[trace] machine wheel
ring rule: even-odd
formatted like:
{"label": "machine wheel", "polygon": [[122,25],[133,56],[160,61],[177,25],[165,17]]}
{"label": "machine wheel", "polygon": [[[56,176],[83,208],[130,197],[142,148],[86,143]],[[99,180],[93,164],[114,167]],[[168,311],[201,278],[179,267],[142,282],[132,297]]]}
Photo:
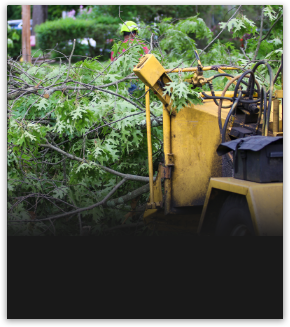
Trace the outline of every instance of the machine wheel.
{"label": "machine wheel", "polygon": [[251,216],[245,196],[237,194],[232,194],[227,197],[221,209],[217,222],[215,236],[255,236],[254,228],[251,220]]}

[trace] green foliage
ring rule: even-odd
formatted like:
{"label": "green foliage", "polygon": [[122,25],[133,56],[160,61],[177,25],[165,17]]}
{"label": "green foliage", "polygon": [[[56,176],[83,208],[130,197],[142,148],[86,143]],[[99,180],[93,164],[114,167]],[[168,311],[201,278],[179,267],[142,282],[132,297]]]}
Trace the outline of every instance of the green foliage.
{"label": "green foliage", "polygon": [[90,19],[95,20],[96,23],[101,24],[120,24],[121,22],[118,16],[113,16],[109,14],[105,13],[102,13],[102,11],[99,7],[106,7],[104,6],[91,6],[86,8],[79,12],[77,18],[82,19]]}
{"label": "green foliage", "polygon": [[[75,55],[81,55],[83,56],[88,55],[91,57],[95,57],[102,54],[109,46],[106,40],[116,37],[117,31],[120,25],[116,24],[98,23],[98,21],[81,19],[66,18],[53,21],[48,21],[40,25],[36,26],[35,31],[36,31],[37,47],[44,51],[46,50],[55,48],[67,56],[69,56],[72,50],[72,43],[73,39],[77,39]],[[81,40],[86,38],[92,38],[96,43],[96,47],[90,46],[85,47],[81,44]],[[61,56],[58,52],[56,56]]]}
{"label": "green foliage", "polygon": [[[196,15],[196,6],[190,5],[170,5],[121,5],[121,16],[123,20],[130,20],[138,18],[143,21],[147,24],[151,22],[158,21],[159,18],[168,17],[183,18],[187,18],[191,16]],[[95,12],[100,15],[109,15],[113,17],[119,17],[119,5],[95,5],[91,7],[93,7]],[[212,5],[202,5],[198,7],[198,12],[206,13],[211,6]],[[220,9],[216,7],[217,11]]]}
{"label": "green foliage", "polygon": [[7,8],[7,20],[16,20],[21,19],[21,15],[22,7],[21,5],[8,5]]}
{"label": "green foliage", "polygon": [[[182,57],[184,61],[192,57],[194,50],[196,50],[196,44],[194,38],[200,39],[205,39],[209,42],[212,38],[212,33],[203,20],[197,16],[187,18],[189,19],[182,20],[172,23],[172,19],[164,18],[160,24],[153,24],[148,27],[141,25],[141,29],[140,36],[144,38],[148,37],[153,33],[159,36],[160,44],[162,50],[166,52],[169,61],[173,61],[177,60]],[[189,36],[190,34],[195,36],[192,38]]]}
{"label": "green foliage", "polygon": [[20,55],[21,49],[21,31],[13,29],[8,25],[7,26],[7,55],[15,59]]}
{"label": "green foliage", "polygon": [[[79,5],[48,5],[48,20],[50,21],[60,19],[62,16],[62,12],[64,11],[68,12],[75,9],[76,13],[79,9]],[[86,7],[85,5],[84,7]]]}
{"label": "green foliage", "polygon": [[166,86],[165,87],[165,91],[169,93],[167,94],[172,94],[171,98],[173,101],[172,107],[176,109],[176,112],[179,112],[184,106],[192,104],[201,104],[202,102],[201,98],[198,92],[195,91],[190,84],[183,82],[180,77],[180,79],[175,78],[176,81],[173,81]]}
{"label": "green foliage", "polygon": [[[47,99],[34,95],[23,97],[15,102],[11,102],[13,113],[9,120],[8,142],[13,145],[12,152],[8,155],[9,171],[11,178],[9,184],[10,196],[16,191],[40,192],[37,187],[44,189],[46,184],[51,190],[51,201],[56,202],[74,194],[74,200],[79,207],[93,204],[97,199],[101,200],[111,189],[117,180],[114,176],[99,169],[94,163],[103,164],[124,173],[136,174],[147,176],[148,172],[145,164],[147,153],[146,134],[137,127],[144,118],[144,114],[134,116],[129,119],[123,119],[125,115],[135,114],[140,111],[131,104],[110,94],[97,91],[89,96],[76,101],[76,95],[70,99],[60,92],[56,92]],[[85,157],[91,163],[83,163],[73,162],[67,163],[67,186],[64,185],[64,172],[61,164],[55,167],[48,164],[45,172],[41,172],[42,166],[41,162],[30,160],[39,155],[40,148],[36,145],[46,142],[44,138],[51,140],[52,136],[58,144],[68,139],[74,140],[68,150],[76,156]],[[96,73],[101,72],[104,68],[95,60],[87,60],[76,63],[70,73],[70,77],[78,81],[92,81]],[[65,70],[59,71],[59,67],[45,64],[40,68],[32,67],[26,71],[33,77],[43,80],[43,87],[48,86],[62,73],[57,82],[61,83],[66,77]],[[116,70],[113,65],[97,82],[91,82],[92,85],[99,85],[123,78],[124,71]],[[44,206],[45,200],[41,200],[36,209],[37,215],[51,215],[58,211],[53,204]],[[104,218],[104,212],[102,208],[97,208],[92,211],[83,213],[82,217],[89,221]],[[96,125],[103,125],[109,121],[118,121],[111,126],[104,127],[94,133],[90,133],[83,144],[82,136]],[[23,171],[27,174],[25,178],[30,181],[36,179],[36,184],[32,189],[30,185],[20,182],[24,176],[19,166],[17,156],[21,156],[23,163]],[[56,163],[62,159],[58,153],[48,153],[42,160],[52,163]],[[29,219],[28,206],[21,206],[21,213],[13,212],[17,219]],[[128,181],[121,191],[125,193],[144,184]],[[128,97],[128,83],[119,83],[118,93]],[[49,124],[27,123],[46,117],[52,111]],[[140,46],[128,50],[129,58],[139,57]],[[113,216],[120,220],[122,216],[116,214],[116,209],[107,209],[106,214],[114,212]],[[153,146],[154,152],[161,149],[157,141]],[[23,73],[18,77],[28,82],[29,78]],[[152,112],[160,114],[160,110],[152,109]],[[162,139],[162,133],[157,131],[158,136]],[[80,233],[72,228],[71,233]],[[38,226],[38,233],[43,230]],[[54,188],[49,180],[53,180]],[[122,63],[125,69],[126,61]],[[115,91],[115,87],[108,88]],[[41,181],[37,180],[41,174]],[[24,232],[29,234],[29,229]]]}
{"label": "green foliage", "polygon": [[[63,61],[58,65],[43,63],[35,66],[25,63],[14,65],[11,73],[15,76],[8,88],[8,92],[33,86],[37,92],[22,95],[8,101],[8,217],[9,221],[39,219],[94,205],[103,199],[122,178],[100,168],[100,164],[121,174],[148,176],[147,133],[140,126],[144,126],[145,114],[144,83],[133,78],[132,70],[144,52],[144,43],[149,49],[152,32],[154,44],[152,52],[166,69],[189,67],[194,60],[194,50],[198,48],[197,43],[201,39],[208,43],[213,39],[213,34],[202,19],[197,15],[184,20],[174,20],[166,18],[148,25],[141,22],[140,39],[125,43],[118,42],[118,23],[107,25],[112,22],[113,12],[97,5],[91,14],[92,19],[101,10],[107,10],[99,20],[69,19],[47,22],[37,28],[39,44],[42,49],[54,47],[56,42],[66,42],[74,38],[92,37],[96,40],[102,33],[103,41],[97,41],[98,46],[104,46],[104,40],[117,34],[116,41],[110,49],[118,59],[113,62],[100,62],[98,56],[73,63],[68,72],[68,63]],[[33,222],[26,224],[9,224],[8,230],[11,235],[80,235],[79,218],[84,226],[89,225],[94,233],[105,234],[107,229],[121,224],[131,209],[130,202],[124,202],[123,197],[142,186],[144,182],[128,180],[116,192],[110,200],[118,198],[118,206],[100,206],[84,211],[79,215],[70,215],[54,221]],[[215,40],[203,53],[198,49],[202,65],[233,65],[251,69],[255,63],[251,62],[259,41],[258,24],[242,15],[230,22],[228,28],[234,37],[248,34],[249,38],[245,43],[244,54],[234,40]],[[171,94],[174,108],[179,112],[184,105],[200,103],[199,89],[194,89],[183,80],[192,74],[170,74],[172,81],[164,90]],[[282,19],[274,27],[260,46],[257,59],[279,60],[270,63],[276,74],[283,50]],[[162,126],[152,124],[152,143],[154,168],[162,159]],[[266,24],[271,28],[281,13],[281,7],[273,6],[264,11]],[[162,120],[162,105],[154,93],[150,91],[151,114]],[[268,72],[263,64],[258,71],[258,81],[268,86]],[[227,78],[217,78],[213,80],[214,90],[223,90]],[[141,212],[129,217],[127,223],[138,222]],[[140,205],[146,203],[148,196],[145,192],[138,201]],[[132,95],[127,91],[132,84],[136,84],[136,90]],[[204,77],[210,77],[217,72],[204,72]],[[48,143],[60,151],[45,147]],[[282,82],[279,78],[275,87],[279,88]],[[110,36],[104,35],[112,26]],[[66,54],[71,53],[71,44]],[[268,31],[262,31],[264,37]]]}
{"label": "green foliage", "polygon": [[[229,22],[227,26],[228,30],[233,32],[233,36],[236,37],[241,37],[245,34],[247,33],[250,34],[255,34],[256,32],[257,27],[256,27],[254,22],[249,20],[246,16],[242,16],[239,20],[239,18],[234,18]],[[223,28],[226,26],[226,23],[220,23],[220,27]]]}
{"label": "green foliage", "polygon": [[[271,29],[271,32],[266,39],[261,42],[256,60],[262,59],[279,60],[281,59],[283,40],[282,34],[283,28],[283,17],[276,23],[276,19],[281,15],[283,8],[282,6],[268,6],[263,9],[264,21],[264,25],[268,28],[262,31],[262,38],[266,37],[267,31]],[[240,16],[240,17],[232,19],[227,26],[228,30],[232,32],[233,37],[244,38],[245,44],[244,50],[247,57],[251,59],[253,57],[258,45],[260,34],[258,30],[260,27],[260,22],[255,22],[250,20],[245,16]],[[240,65],[246,62],[246,58],[236,49],[232,49],[232,62],[235,62]],[[274,71],[278,69],[279,63],[273,62]],[[224,28],[227,23],[221,22],[219,27]],[[261,66],[262,71],[265,70]],[[272,28],[273,24],[275,28]]]}
{"label": "green foliage", "polygon": [[278,8],[278,12],[277,12],[273,9],[271,5],[267,5],[264,9],[263,12],[264,10],[264,15],[269,18],[270,21],[272,22],[277,19],[279,15],[282,10],[282,7]]}

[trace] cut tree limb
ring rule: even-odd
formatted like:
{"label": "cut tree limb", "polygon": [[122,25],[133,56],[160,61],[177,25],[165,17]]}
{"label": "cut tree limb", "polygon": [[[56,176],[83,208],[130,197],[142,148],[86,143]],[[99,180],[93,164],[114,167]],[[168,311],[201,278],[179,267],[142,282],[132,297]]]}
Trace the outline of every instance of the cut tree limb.
{"label": "cut tree limb", "polygon": [[107,201],[104,207],[114,207],[117,205],[122,204],[135,198],[138,196],[147,192],[149,192],[149,184],[147,184],[125,195],[118,198]]}
{"label": "cut tree limb", "polygon": [[67,216],[72,215],[78,214],[84,211],[90,210],[103,204],[115,193],[120,186],[126,182],[126,178],[125,178],[116,185],[113,188],[107,195],[104,199],[99,202],[87,207],[79,208],[76,210],[74,210],[60,214],[41,219],[29,220],[15,220],[9,221],[10,223],[15,222],[39,222],[44,221],[57,219],[62,218]]}
{"label": "cut tree limb", "polygon": [[129,180],[147,182],[149,182],[149,177],[140,176],[136,175],[126,174],[121,173],[107,167],[101,165],[89,160],[80,158],[70,154],[53,145],[49,143],[45,144],[39,144],[39,146],[49,148],[62,154],[73,160],[75,160],[84,163],[96,165],[98,167],[108,172],[126,179]]}

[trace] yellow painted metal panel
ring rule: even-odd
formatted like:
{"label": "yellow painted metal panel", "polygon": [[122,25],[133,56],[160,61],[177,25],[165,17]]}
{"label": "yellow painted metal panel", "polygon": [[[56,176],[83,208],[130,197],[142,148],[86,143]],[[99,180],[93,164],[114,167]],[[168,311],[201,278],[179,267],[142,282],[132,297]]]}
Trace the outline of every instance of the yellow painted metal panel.
{"label": "yellow painted metal panel", "polygon": [[249,191],[247,195],[247,200],[251,214],[253,223],[257,224],[255,225],[256,229],[259,235],[264,236],[270,235],[273,236],[279,236],[283,235],[283,188],[282,183],[271,183],[267,184],[260,184],[259,183],[260,187],[255,186],[249,188]]}
{"label": "yellow painted metal panel", "polygon": [[156,83],[159,78],[165,73],[165,69],[164,68],[155,57],[155,56],[151,54],[146,54],[148,55],[143,56],[140,61],[138,65],[133,69],[134,72],[140,79],[144,84],[150,87],[153,87]]}
{"label": "yellow painted metal panel", "polygon": [[[163,148],[165,160],[165,166],[168,166],[169,162],[168,161],[168,156],[171,152],[171,117],[169,113],[166,109],[164,105],[163,106]],[[171,183],[172,185],[171,179],[165,179],[164,184],[165,201],[164,202],[165,214],[167,214],[170,212],[171,204],[171,198],[172,190]]]}
{"label": "yellow painted metal panel", "polygon": [[275,93],[275,97],[278,98],[283,98],[283,90],[276,90]]}
{"label": "yellow painted metal panel", "polygon": [[[218,117],[218,107],[214,102],[213,100],[203,100],[203,104],[198,105],[194,105],[194,109],[200,111],[204,112],[213,116]],[[230,109],[230,108],[226,109],[222,109],[221,112],[221,116],[222,122],[223,124],[225,120]],[[223,106],[227,106],[231,104],[232,102],[225,100],[223,102]]]}
{"label": "yellow painted metal panel", "polygon": [[257,234],[263,236],[269,235],[274,236],[279,236],[283,234],[283,183],[258,183],[225,177],[223,178],[212,178],[210,181],[205,203],[202,213],[200,223],[197,231],[200,232],[206,216],[208,202],[213,188],[237,194],[245,195],[247,200],[253,224]]}
{"label": "yellow painted metal panel", "polygon": [[[283,118],[282,109],[282,104],[280,100],[279,102],[279,131],[282,131],[282,122]],[[270,115],[269,126],[269,130],[272,131],[273,131],[273,100],[272,102]]]}
{"label": "yellow painted metal panel", "polygon": [[171,98],[169,94],[163,92],[163,84],[167,85],[171,80],[165,72],[164,68],[155,57],[155,56],[151,54],[147,54],[141,58],[137,66],[133,70],[134,72],[144,84],[154,90],[157,96],[162,102],[163,104],[167,105],[167,110],[171,111],[170,110]]}
{"label": "yellow painted metal panel", "polygon": [[152,149],[151,130],[150,110],[150,95],[149,90],[150,90],[148,86],[145,86],[145,90],[146,96],[145,94],[146,110],[146,118],[147,138],[148,158],[149,175],[150,195],[150,203],[153,203],[153,168]]}
{"label": "yellow painted metal panel", "polygon": [[181,109],[177,115],[171,117],[171,150],[174,155],[174,169],[172,173],[172,203],[173,207],[203,205],[205,198],[210,178],[213,177],[221,176],[222,170],[221,158],[216,154],[216,150],[220,142],[220,133],[218,125],[217,112],[217,107],[211,99],[207,104],[196,106],[192,105],[185,108]]}
{"label": "yellow painted metal panel", "polygon": [[[226,177],[222,178],[211,178],[210,185],[213,188],[220,189],[226,191],[243,195],[245,195],[248,193],[248,189],[251,185],[253,182],[246,181],[244,180],[236,179],[232,177]],[[259,183],[254,183],[257,184]],[[259,184],[262,185],[264,184]]]}
{"label": "yellow painted metal panel", "polygon": [[161,184],[162,172],[163,167],[161,163],[159,164],[158,173],[156,179],[153,184],[154,194],[153,202],[157,204],[162,202],[163,200],[162,188]]}

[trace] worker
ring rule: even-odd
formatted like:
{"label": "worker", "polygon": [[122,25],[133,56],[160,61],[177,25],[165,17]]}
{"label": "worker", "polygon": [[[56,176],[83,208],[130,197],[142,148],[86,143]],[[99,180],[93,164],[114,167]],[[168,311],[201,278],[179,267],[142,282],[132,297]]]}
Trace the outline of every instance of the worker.
{"label": "worker", "polygon": [[[124,43],[132,41],[134,41],[135,38],[138,33],[139,28],[138,27],[136,23],[132,21],[126,21],[121,27],[120,33],[122,34],[124,39],[123,42]],[[131,82],[131,85],[129,89],[128,90],[131,95],[137,88],[137,85]],[[143,45],[142,43],[146,55],[149,51],[149,50],[144,43]],[[111,52],[111,61],[114,61],[115,59],[113,55],[113,52]],[[125,50],[126,49],[123,49],[123,53]]]}

